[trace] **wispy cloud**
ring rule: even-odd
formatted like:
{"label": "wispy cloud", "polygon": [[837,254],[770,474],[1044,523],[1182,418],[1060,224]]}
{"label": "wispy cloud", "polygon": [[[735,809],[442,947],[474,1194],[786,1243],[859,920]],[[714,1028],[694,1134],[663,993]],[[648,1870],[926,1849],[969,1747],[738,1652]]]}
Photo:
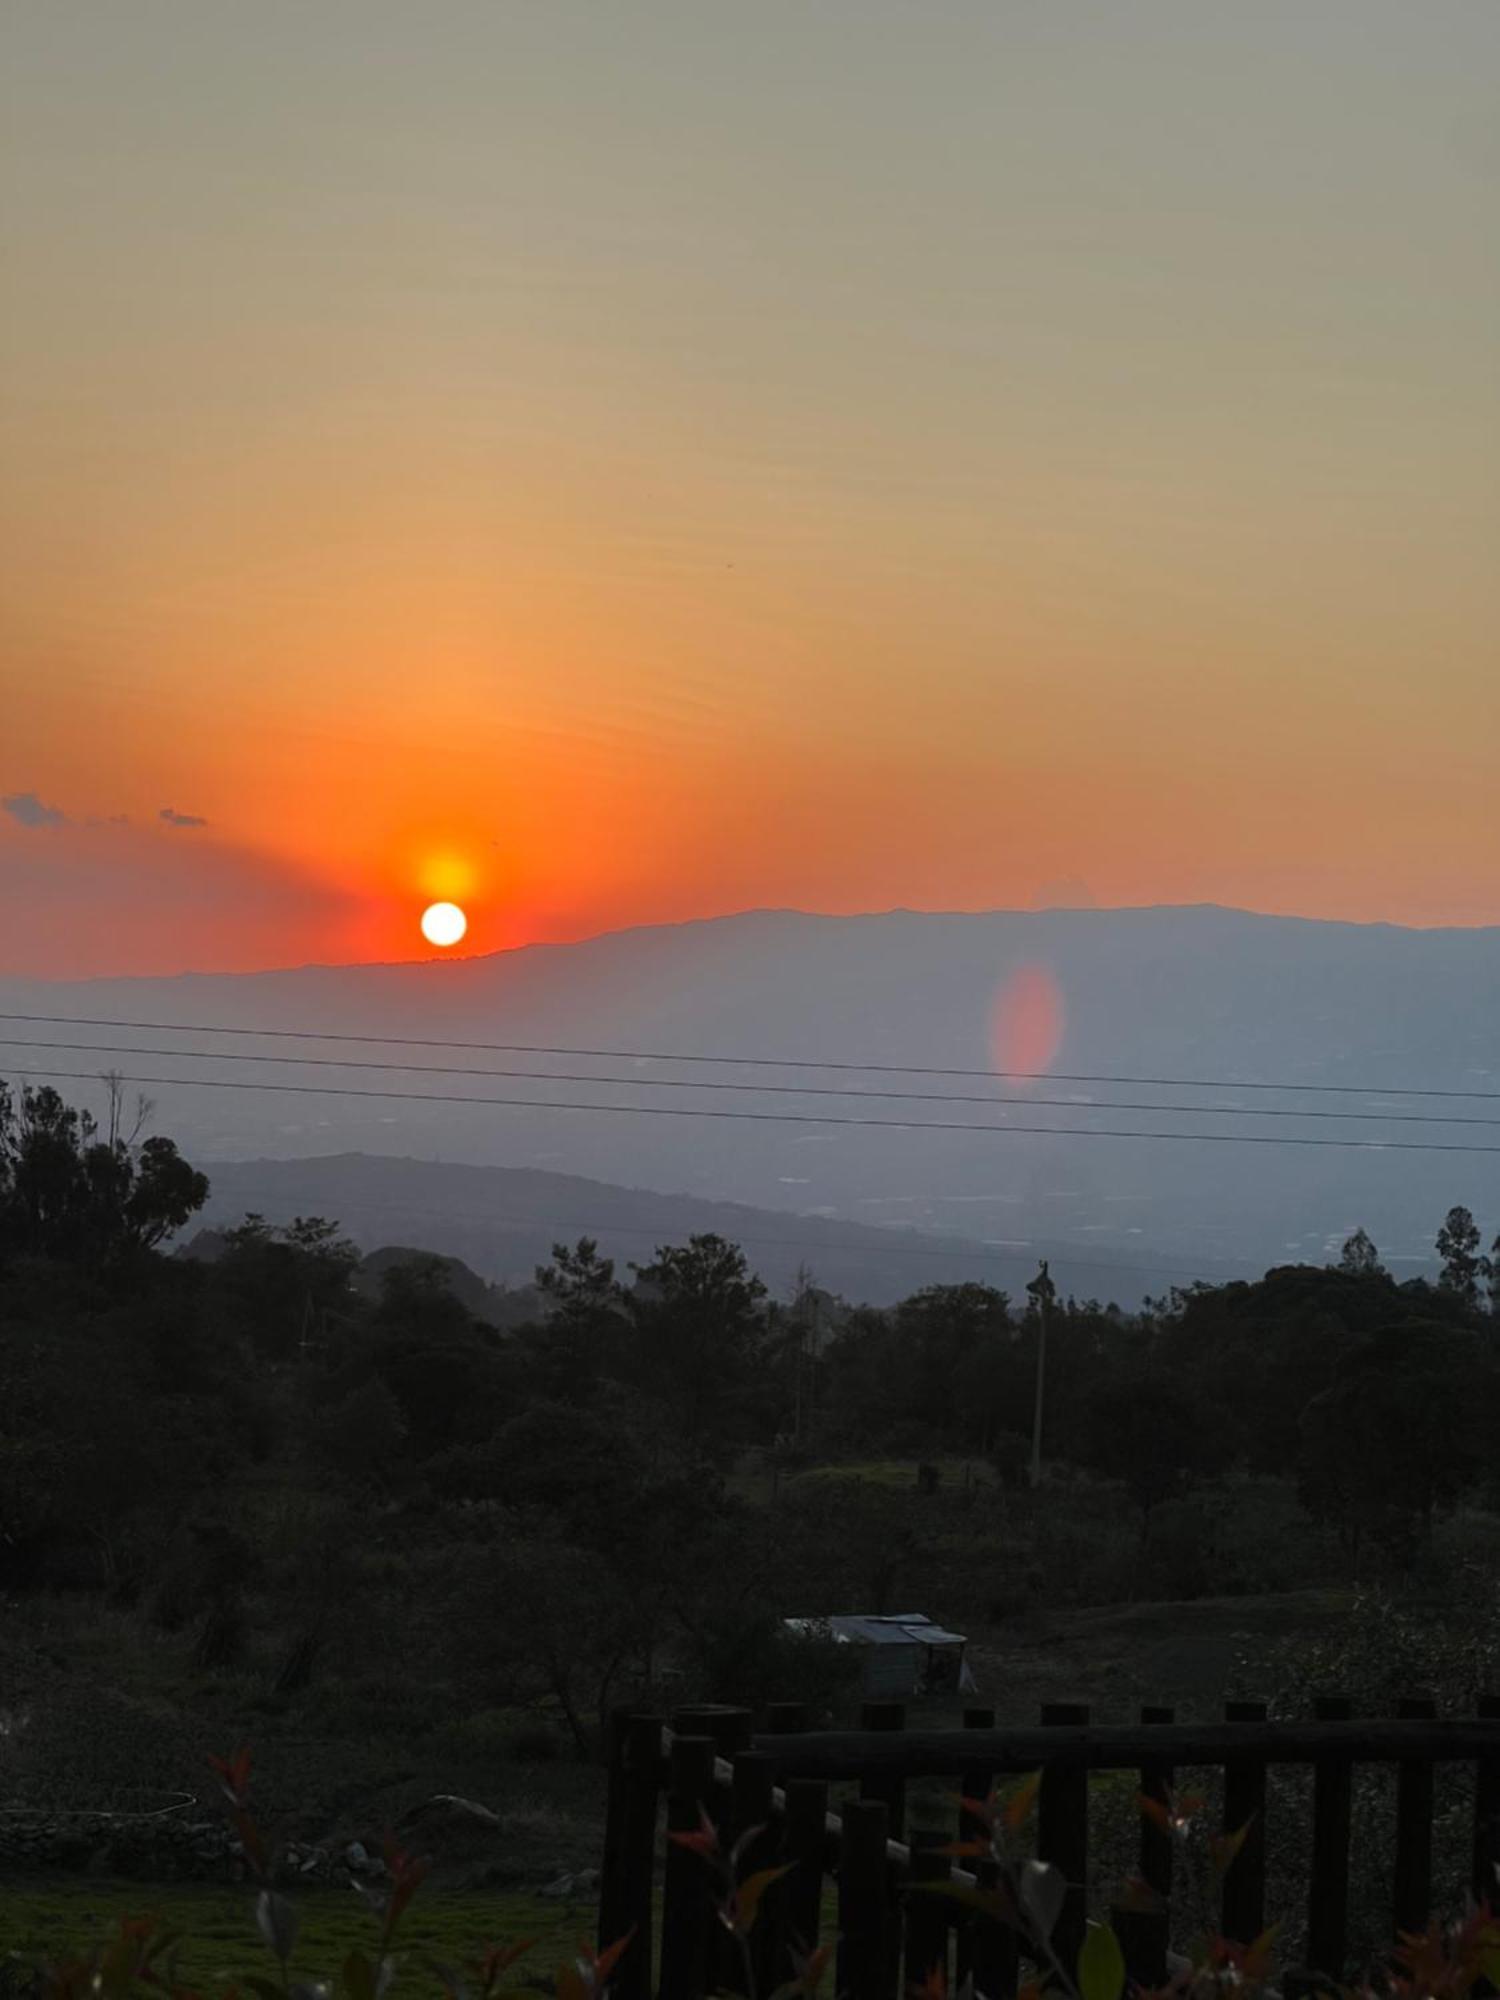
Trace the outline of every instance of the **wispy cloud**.
{"label": "wispy cloud", "polygon": [[68,816],[61,808],[44,803],[35,792],[23,792],[0,797],[0,806],[24,827],[35,829],[58,827],[68,824]]}
{"label": "wispy cloud", "polygon": [[170,807],[163,807],[159,813],[159,818],[168,825],[176,829],[189,830],[206,827],[209,823],[205,817],[178,811]]}

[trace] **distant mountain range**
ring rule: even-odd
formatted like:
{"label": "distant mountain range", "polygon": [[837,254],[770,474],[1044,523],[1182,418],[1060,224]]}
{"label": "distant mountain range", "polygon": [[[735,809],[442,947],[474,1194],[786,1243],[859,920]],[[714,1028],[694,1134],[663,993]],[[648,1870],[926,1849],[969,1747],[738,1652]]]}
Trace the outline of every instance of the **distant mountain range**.
{"label": "distant mountain range", "polygon": [[[399,1175],[406,1219],[380,1235],[412,1238],[417,1209],[445,1208],[448,1196],[404,1193],[421,1160],[526,1170],[556,1210],[523,1209],[542,1234],[570,1233],[569,1216],[606,1200],[568,1176],[663,1211],[662,1195],[733,1204],[839,1227],[895,1224],[1031,1268],[1041,1253],[1076,1292],[1109,1290],[1104,1274],[1133,1273],[1136,1295],[1192,1273],[1211,1278],[1324,1254],[1361,1223],[1404,1275],[1420,1267],[1447,1206],[1464,1201],[1491,1236],[1500,1225],[1500,1150],[1403,1151],[1328,1147],[1329,1139],[1500,1149],[1500,1067],[1500,929],[1422,930],[1284,919],[1206,907],[837,917],[766,911],[453,961],[64,984],[0,980],[0,1009],[49,1016],[395,1038],[428,1044],[314,1042],[8,1024],[6,1033],[104,1045],[62,1057],[14,1047],[13,1069],[116,1067],[134,1076],[234,1082],[222,1091],[151,1081],[158,1122],[200,1159],[265,1179],[265,1161],[380,1154],[364,1171]],[[686,1063],[683,1056],[751,1057],[810,1065],[920,1066],[933,1073]],[[987,1081],[984,1073],[1040,1049],[1048,1083]],[[1415,1089],[1493,1093],[1495,1101],[1373,1095]],[[464,1208],[522,1203],[518,1184],[501,1199],[464,1193]],[[291,1053],[369,1066],[319,1069],[285,1063]],[[457,1216],[423,1222],[453,1248]],[[1211,1133],[1256,1143],[1199,1143],[1160,1135]],[[1336,1087],[1338,1094],[1244,1088],[1259,1084]],[[489,1274],[512,1267],[499,1252],[471,1259]],[[632,1217],[632,1256],[657,1225]],[[434,1042],[528,1045],[510,1050],[438,1048]],[[386,1064],[442,1067],[425,1078]],[[229,1050],[271,1059],[229,1064]],[[333,1177],[355,1198],[347,1164]]]}
{"label": "distant mountain range", "polygon": [[[459,1259],[482,1278],[510,1288],[526,1287],[556,1241],[592,1236],[627,1280],[629,1263],[648,1263],[656,1247],[710,1232],[738,1243],[775,1296],[789,1298],[803,1269],[825,1288],[854,1302],[889,1303],[933,1283],[986,1282],[1016,1295],[1037,1270],[1035,1257],[986,1249],[968,1240],[641,1190],[530,1169],[493,1168],[354,1154],[211,1164],[212,1194],[197,1223],[215,1231],[232,1226],[253,1210],[278,1221],[313,1214],[336,1217],[372,1267],[389,1260],[384,1247],[399,1243]],[[1068,1281],[1077,1294],[1124,1301],[1139,1296],[1144,1279],[1133,1267],[1094,1257]]]}

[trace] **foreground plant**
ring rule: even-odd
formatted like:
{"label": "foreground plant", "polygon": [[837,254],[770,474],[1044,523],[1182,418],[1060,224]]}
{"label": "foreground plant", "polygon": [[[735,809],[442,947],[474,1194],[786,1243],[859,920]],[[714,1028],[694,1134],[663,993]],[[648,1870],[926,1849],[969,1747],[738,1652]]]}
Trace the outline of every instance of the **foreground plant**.
{"label": "foreground plant", "polygon": [[[147,1993],[157,2000],[336,2000],[385,2000],[411,1963],[397,1948],[401,1924],[430,1870],[427,1860],[407,1854],[389,1837],[384,1848],[386,1879],[382,1888],[353,1885],[369,1907],[377,1927],[372,1948],[350,1950],[335,1973],[310,1978],[292,1973],[301,1917],[294,1900],[274,1887],[276,1857],[250,1807],[251,1754],[243,1747],[229,1757],[210,1759],[230,1821],[257,1887],[254,1903],[255,1928],[277,1965],[276,1975],[242,1974],[213,1989],[193,1985],[180,1976],[180,1953],[186,1938],[150,1917],[123,1918],[115,1938],[88,1955],[43,1964],[35,1969],[34,1992],[43,2000],[136,2000]],[[602,2000],[633,1933],[598,1954],[587,1943],[548,1980],[533,1978],[518,1987],[508,1977],[533,1947],[531,1941],[493,1946],[468,1965],[450,1966],[424,1955],[419,1961],[425,1974],[449,2000],[518,2000],[548,1990],[560,2000]]]}

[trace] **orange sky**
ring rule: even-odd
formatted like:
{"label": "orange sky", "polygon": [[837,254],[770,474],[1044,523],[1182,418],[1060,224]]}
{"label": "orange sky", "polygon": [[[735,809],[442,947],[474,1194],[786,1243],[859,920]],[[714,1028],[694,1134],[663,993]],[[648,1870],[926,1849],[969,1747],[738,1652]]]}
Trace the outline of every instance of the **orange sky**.
{"label": "orange sky", "polygon": [[1492,114],[1500,16],[1487,1],[1330,0],[1321,8],[857,3],[634,7],[325,1],[231,9],[56,0],[0,27],[0,222],[11,303],[0,331],[0,798],[0,973],[162,970],[420,954],[419,906],[447,894],[470,909],[470,949],[767,903],[822,908],[1212,900],[1361,919],[1500,923],[1497,817],[1500,274],[1492,250],[1500,155]]}

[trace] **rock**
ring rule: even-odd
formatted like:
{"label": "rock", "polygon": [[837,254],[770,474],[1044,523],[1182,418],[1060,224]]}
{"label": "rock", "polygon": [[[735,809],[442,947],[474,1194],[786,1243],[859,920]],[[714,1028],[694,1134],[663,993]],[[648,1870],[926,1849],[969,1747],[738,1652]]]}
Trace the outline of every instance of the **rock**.
{"label": "rock", "polygon": [[397,1824],[404,1829],[419,1827],[424,1831],[440,1827],[498,1830],[501,1822],[494,1812],[477,1802],[455,1795],[436,1795],[405,1813]]}
{"label": "rock", "polygon": [[349,1843],[344,1852],[343,1858],[346,1865],[357,1872],[362,1872],[369,1867],[371,1857],[362,1842],[356,1840]]}
{"label": "rock", "polygon": [[564,1873],[548,1884],[538,1889],[538,1895],[549,1898],[564,1899],[572,1896],[575,1892],[576,1880],[573,1875]]}

